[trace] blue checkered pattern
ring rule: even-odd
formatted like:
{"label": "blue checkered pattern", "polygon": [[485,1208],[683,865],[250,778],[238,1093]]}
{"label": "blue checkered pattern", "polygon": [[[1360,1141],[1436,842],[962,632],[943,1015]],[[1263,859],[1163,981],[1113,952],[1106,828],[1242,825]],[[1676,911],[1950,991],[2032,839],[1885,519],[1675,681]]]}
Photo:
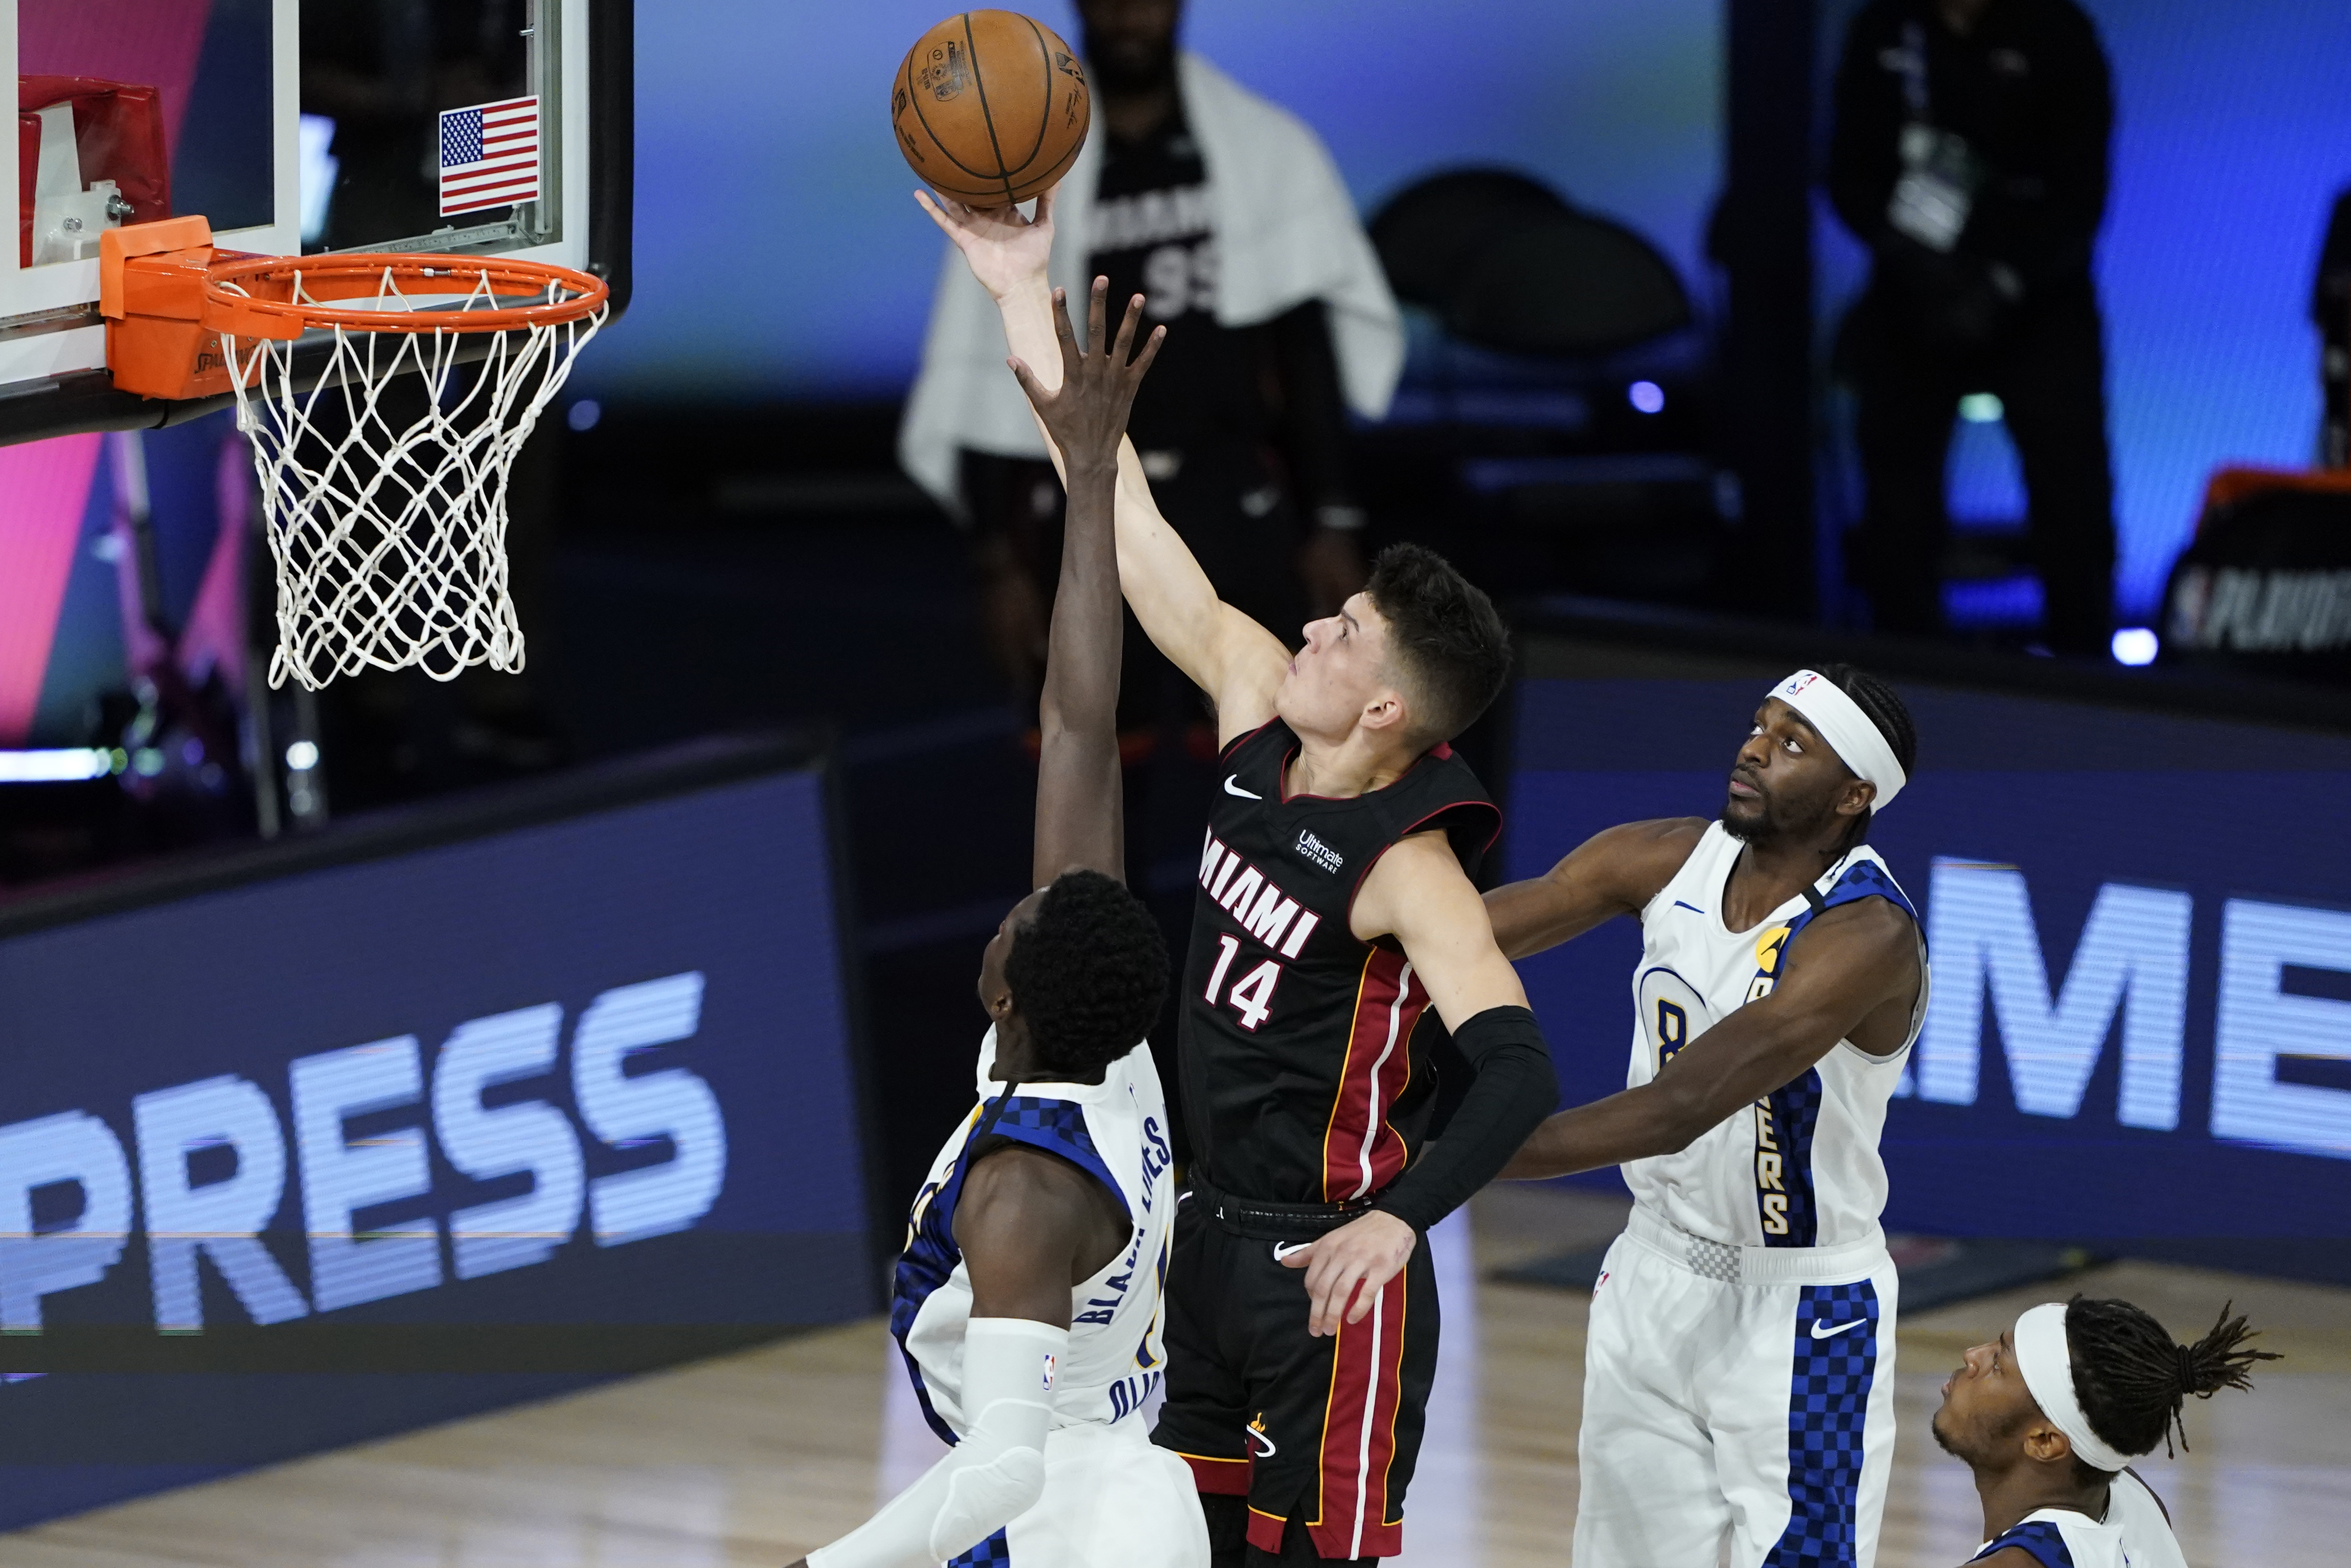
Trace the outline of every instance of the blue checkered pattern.
{"label": "blue checkered pattern", "polygon": [[[924,1302],[952,1276],[962,1258],[952,1229],[967,1165],[970,1135],[977,1134],[994,1101],[988,1101],[972,1117],[964,1152],[936,1192],[917,1196],[923,1219],[911,1232],[893,1275],[890,1330],[902,1349]],[[1063,1156],[1096,1176],[1124,1207],[1123,1191],[1099,1155],[1087,1128],[1082,1107],[1071,1102],[1015,1094],[989,1129],[990,1136],[1030,1145]],[[952,1445],[958,1440],[951,1427],[935,1413],[914,1358],[905,1355],[909,1375],[927,1423],[943,1440]]]}
{"label": "blue checkered pattern", "polygon": [[992,1130],[992,1135],[1040,1147],[1067,1159],[1095,1176],[1126,1209],[1123,1187],[1108,1168],[1091,1138],[1081,1106],[1074,1102],[1017,1095],[1009,1101]]}
{"label": "blue checkered pattern", "polygon": [[1860,861],[1852,865],[1823,898],[1823,910],[1867,897],[1884,897],[1894,903],[1917,923],[1917,911],[1881,864],[1872,861]]}
{"label": "blue checkered pattern", "polygon": [[1000,1530],[955,1559],[948,1564],[948,1568],[1007,1568],[1013,1561],[1005,1530]]}
{"label": "blue checkered pattern", "polygon": [[[1813,1176],[1813,1145],[1823,1090],[1817,1071],[1811,1071],[1768,1097],[1775,1138],[1782,1154],[1781,1176],[1786,1200],[1784,1234],[1763,1229],[1763,1245],[1778,1249],[1817,1246],[1818,1213]],[[1798,915],[1758,976],[1774,977],[1784,953],[1811,921],[1825,910],[1869,897],[1886,897],[1919,924],[1916,909],[1881,865],[1866,859],[1848,866],[1817,904]],[[1759,1183],[1757,1200],[1761,1213],[1765,1193]]]}
{"label": "blue checkered pattern", "polygon": [[[1786,1234],[1762,1231],[1765,1247],[1813,1247],[1817,1245],[1818,1215],[1813,1174],[1813,1149],[1823,1089],[1817,1069],[1809,1069],[1800,1077],[1774,1091],[1768,1098],[1774,1136],[1782,1154],[1781,1177],[1785,1197]],[[1757,1200],[1760,1207],[1763,1196],[1759,1183]]]}
{"label": "blue checkered pattern", "polygon": [[1985,1546],[1971,1562],[1982,1559],[2008,1547],[2017,1547],[2025,1551],[2045,1568],[2074,1568],[2074,1561],[2057,1526],[2047,1521],[2028,1521],[2012,1528]]}
{"label": "blue checkered pattern", "polygon": [[[1764,1563],[1764,1568],[1820,1564],[1852,1565],[1857,1562],[1856,1517],[1868,1406],[1877,1356],[1878,1303],[1873,1284],[1865,1281],[1850,1284],[1803,1287],[1796,1313],[1789,1413],[1789,1523]],[[1840,1325],[1857,1322],[1865,1326],[1836,1332]]]}
{"label": "blue checkered pattern", "polygon": [[483,159],[485,136],[484,115],[479,108],[444,114],[441,119],[441,166],[445,169],[479,162]]}

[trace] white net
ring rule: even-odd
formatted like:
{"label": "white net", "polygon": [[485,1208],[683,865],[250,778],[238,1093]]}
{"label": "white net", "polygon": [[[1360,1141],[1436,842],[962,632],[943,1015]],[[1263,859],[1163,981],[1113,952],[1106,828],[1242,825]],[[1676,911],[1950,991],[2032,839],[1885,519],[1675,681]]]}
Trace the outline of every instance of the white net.
{"label": "white net", "polygon": [[[442,681],[477,663],[506,673],[523,669],[526,645],[509,597],[506,550],[507,481],[517,454],[608,312],[603,306],[571,320],[484,333],[316,328],[297,340],[221,338],[237,403],[237,424],[251,442],[276,571],[278,642],[268,676],[273,688],[290,678],[314,691],[340,674],[413,666]],[[528,300],[494,295],[486,273],[468,294],[409,295],[388,268],[372,300],[334,299],[335,309],[467,311],[548,304],[577,297],[555,282]],[[297,390],[294,350],[331,339],[331,360],[310,391]],[[460,364],[459,350],[486,342],[486,356]],[[293,302],[316,305],[296,274]]]}

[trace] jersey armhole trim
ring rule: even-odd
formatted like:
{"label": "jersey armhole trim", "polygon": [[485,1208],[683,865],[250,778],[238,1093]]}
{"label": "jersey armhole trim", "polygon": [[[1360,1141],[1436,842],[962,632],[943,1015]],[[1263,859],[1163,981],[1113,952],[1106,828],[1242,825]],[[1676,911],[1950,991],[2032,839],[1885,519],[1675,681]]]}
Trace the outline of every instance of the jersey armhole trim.
{"label": "jersey armhole trim", "polygon": [[1218,758],[1219,762],[1228,761],[1243,747],[1255,739],[1280,720],[1279,715],[1270,716],[1259,726],[1242,734],[1237,736],[1219,751]]}
{"label": "jersey armhole trim", "polygon": [[2075,1568],[2070,1550],[2058,1526],[2047,1520],[2027,1519],[1986,1544],[1970,1562],[1980,1562],[2009,1549],[2022,1551],[2045,1568]]}
{"label": "jersey armhole trim", "polygon": [[[1479,806],[1494,813],[1495,828],[1486,843],[1489,850],[1501,831],[1501,810],[1490,800],[1468,799],[1450,802],[1424,815],[1413,823],[1397,831],[1364,866],[1349,892],[1343,912],[1349,938],[1361,942],[1365,939],[1354,936],[1352,927],[1352,909],[1372,871],[1383,861],[1386,853],[1409,836],[1429,830],[1426,825],[1449,812]],[[1462,872],[1476,891],[1476,879],[1464,865]],[[1370,939],[1374,944],[1380,940],[1394,940],[1393,934],[1384,934],[1383,937]],[[1457,865],[1461,862],[1458,848],[1453,851]],[[1452,848],[1448,832],[1448,848]]]}
{"label": "jersey armhole trim", "polygon": [[2171,1526],[2173,1522],[2168,1506],[2160,1496],[2134,1468],[2126,1466],[2122,1473],[2137,1483],[2155,1503],[2168,1526]]}
{"label": "jersey armhole trim", "polygon": [[[1825,901],[1809,884],[1804,892],[1811,906],[1802,925],[1788,937],[1782,964],[1792,963],[1793,944],[1810,926],[1811,919],[1832,909],[1876,898],[1884,899],[1904,915],[1913,925],[1919,965],[1920,993],[1906,1037],[1896,1049],[1883,1054],[1868,1052],[1848,1038],[1840,1040],[1837,1048],[1851,1050],[1862,1061],[1872,1066],[1887,1066],[1899,1062],[1915,1045],[1922,1030],[1930,982],[1922,925],[1916,911],[1886,877],[1887,888],[1872,887],[1847,894],[1844,897]],[[1834,894],[1844,885],[1843,878],[1830,892]]]}
{"label": "jersey armhole trim", "polygon": [[1107,1190],[1132,1227],[1134,1220],[1133,1212],[1123,1194],[1104,1168],[1091,1166],[1067,1149],[1040,1139],[1019,1136],[1017,1132],[1009,1134],[1001,1132],[992,1133],[985,1143],[975,1146],[967,1159],[967,1169],[975,1166],[982,1159],[1006,1146],[1015,1145],[1034,1150],[1057,1158]]}
{"label": "jersey armhole trim", "polygon": [[[1632,912],[1636,924],[1646,929],[1652,916],[1696,857],[1706,848],[1708,836],[1720,824],[1709,821],[1702,828],[1698,836],[1684,857],[1646,902]],[[1719,902],[1720,889],[1714,890]],[[1698,906],[1688,905],[1695,912]]]}
{"label": "jersey armhole trim", "polygon": [[1066,1105],[1078,1118],[1078,1137],[1054,1136],[1055,1130],[1001,1119],[989,1130],[986,1142],[976,1135],[963,1159],[967,1170],[994,1149],[994,1140],[1017,1143],[1055,1156],[1104,1186],[1132,1228],[1134,1222],[1134,1210],[1125,1195],[1085,1131],[1081,1109],[1072,1101],[1033,1101],[1032,1105]]}

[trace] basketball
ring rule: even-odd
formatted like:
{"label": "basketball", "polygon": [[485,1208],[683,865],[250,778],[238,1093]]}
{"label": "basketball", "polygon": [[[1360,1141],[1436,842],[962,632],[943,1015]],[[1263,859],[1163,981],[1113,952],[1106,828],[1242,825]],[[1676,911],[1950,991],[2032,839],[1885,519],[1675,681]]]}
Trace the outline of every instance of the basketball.
{"label": "basketball", "polygon": [[979,10],[956,15],[930,28],[909,50],[893,84],[891,108],[899,147],[913,171],[940,194],[975,207],[999,207],[1026,201],[1058,183],[1076,159],[1090,124],[1090,97],[1082,64],[1060,36],[1029,16],[1008,11]]}

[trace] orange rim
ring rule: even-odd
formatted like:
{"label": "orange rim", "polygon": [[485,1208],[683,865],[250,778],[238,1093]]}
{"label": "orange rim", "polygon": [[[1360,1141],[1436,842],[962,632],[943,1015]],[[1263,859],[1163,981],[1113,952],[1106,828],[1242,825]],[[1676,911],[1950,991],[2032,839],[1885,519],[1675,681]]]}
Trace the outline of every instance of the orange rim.
{"label": "orange rim", "polygon": [[[292,337],[285,329],[337,328],[362,331],[420,332],[488,332],[564,324],[601,310],[610,294],[605,280],[559,266],[502,257],[409,253],[345,253],[306,256],[261,256],[217,263],[206,268],[205,302],[247,327],[244,336]],[[571,296],[538,304],[486,308],[452,306],[414,310],[336,308],[323,301],[381,297],[387,274],[397,286],[431,283],[436,295],[470,294],[486,278],[491,294],[507,297],[548,294],[550,284]],[[308,299],[293,298],[297,279]]]}

